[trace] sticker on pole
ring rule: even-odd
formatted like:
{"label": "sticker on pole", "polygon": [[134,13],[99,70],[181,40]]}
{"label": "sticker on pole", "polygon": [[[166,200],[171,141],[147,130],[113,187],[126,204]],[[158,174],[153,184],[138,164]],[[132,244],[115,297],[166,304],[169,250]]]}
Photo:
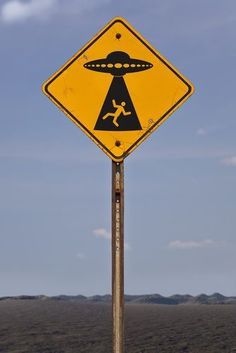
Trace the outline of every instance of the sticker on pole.
{"label": "sticker on pole", "polygon": [[128,155],[172,114],[194,91],[193,85],[138,33],[123,18],[115,18],[61,68],[43,84],[43,92],[114,161],[121,161]]}

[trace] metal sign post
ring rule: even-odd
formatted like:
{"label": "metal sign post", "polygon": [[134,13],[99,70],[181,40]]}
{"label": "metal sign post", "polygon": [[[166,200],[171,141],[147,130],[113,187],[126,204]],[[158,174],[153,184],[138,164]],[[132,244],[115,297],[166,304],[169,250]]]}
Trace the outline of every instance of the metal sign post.
{"label": "metal sign post", "polygon": [[124,162],[116,162],[112,161],[112,300],[113,334],[113,353],[124,353]]}

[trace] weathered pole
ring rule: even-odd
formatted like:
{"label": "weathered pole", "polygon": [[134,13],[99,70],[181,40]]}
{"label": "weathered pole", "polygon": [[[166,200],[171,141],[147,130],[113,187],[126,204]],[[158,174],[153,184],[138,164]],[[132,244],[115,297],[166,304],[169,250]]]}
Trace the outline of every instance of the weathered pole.
{"label": "weathered pole", "polygon": [[124,353],[124,162],[116,162],[112,161],[112,307],[113,329],[113,353]]}

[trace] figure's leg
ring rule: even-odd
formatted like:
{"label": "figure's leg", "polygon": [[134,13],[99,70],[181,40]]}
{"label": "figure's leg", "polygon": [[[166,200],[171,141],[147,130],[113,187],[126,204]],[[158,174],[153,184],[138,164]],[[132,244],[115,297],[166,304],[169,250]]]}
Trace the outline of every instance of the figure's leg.
{"label": "figure's leg", "polygon": [[118,115],[114,116],[113,123],[116,127],[119,127],[119,123],[118,125],[117,120],[119,116],[120,115],[116,116]]}
{"label": "figure's leg", "polygon": [[114,114],[112,113],[108,113],[106,114],[101,118],[104,120],[108,118],[109,117],[113,116],[114,118]]}

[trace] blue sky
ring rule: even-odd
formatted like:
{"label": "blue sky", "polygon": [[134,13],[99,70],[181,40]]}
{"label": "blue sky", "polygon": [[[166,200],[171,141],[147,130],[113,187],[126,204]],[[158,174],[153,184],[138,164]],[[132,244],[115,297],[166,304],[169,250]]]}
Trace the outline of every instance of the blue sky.
{"label": "blue sky", "polygon": [[228,295],[236,295],[235,269],[236,265],[236,216],[236,163],[235,114],[236,4],[234,0],[178,0],[135,0],[126,1],[98,0],[2,0],[0,6],[1,79],[0,180],[0,295],[37,294],[101,294],[110,292],[111,261],[110,246],[110,196],[111,160],[92,142],[41,93],[41,84],[90,39],[114,16],[123,16],[155,47],[195,85],[196,92],[184,105],[125,161],[125,236],[126,240],[125,263],[126,293],[159,293],[165,295],[180,293],[193,294],[219,292]]}

